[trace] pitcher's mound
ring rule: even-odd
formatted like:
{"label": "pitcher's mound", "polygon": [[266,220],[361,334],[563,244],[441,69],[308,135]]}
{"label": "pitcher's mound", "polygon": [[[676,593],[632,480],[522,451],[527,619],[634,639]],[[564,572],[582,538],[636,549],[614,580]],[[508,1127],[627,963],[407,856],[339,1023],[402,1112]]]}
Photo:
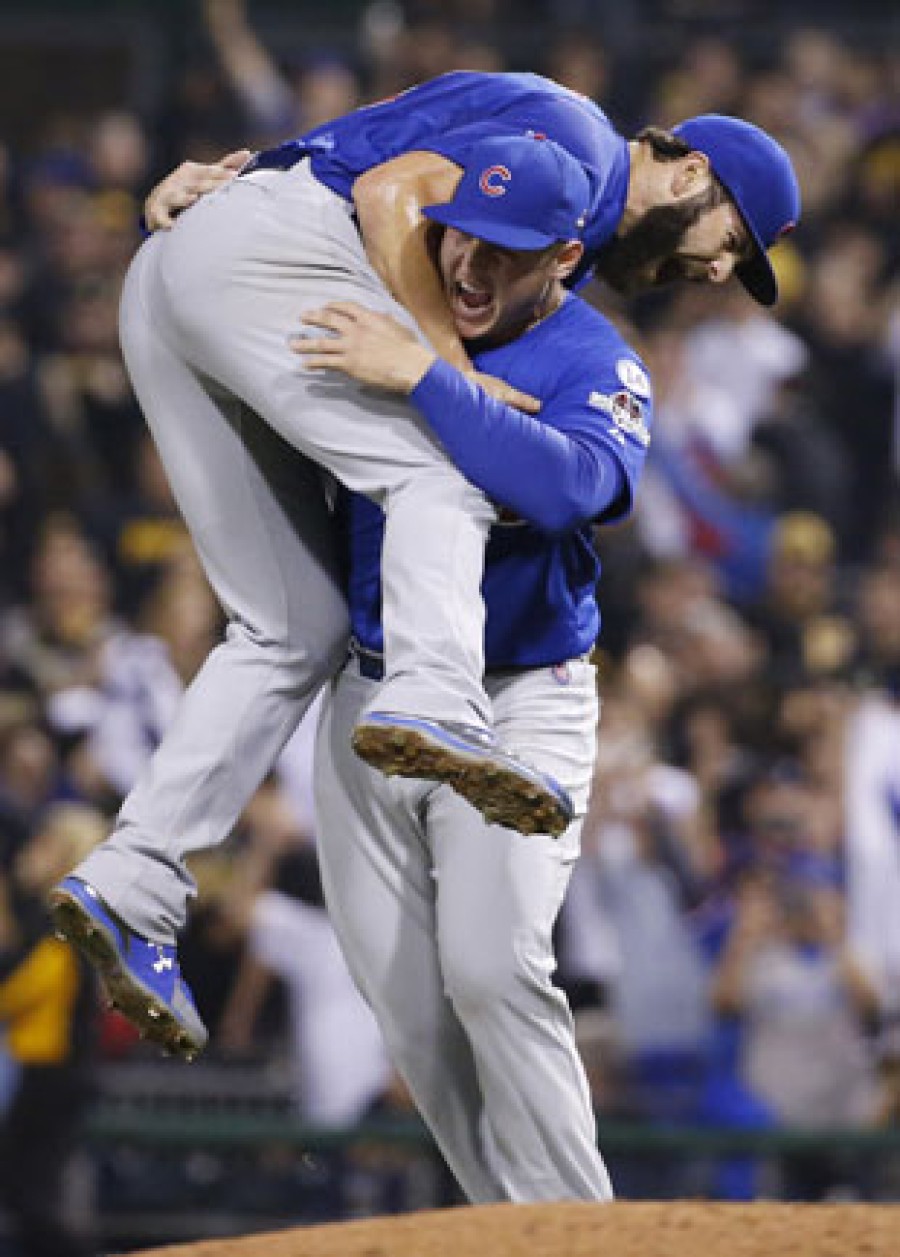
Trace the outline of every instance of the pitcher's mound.
{"label": "pitcher's mound", "polygon": [[900,1208],[890,1206],[765,1204],[736,1205],[695,1202],[639,1203],[618,1202],[613,1204],[500,1205],[469,1207],[299,1229],[157,1249],[134,1257],[897,1257],[900,1252]]}

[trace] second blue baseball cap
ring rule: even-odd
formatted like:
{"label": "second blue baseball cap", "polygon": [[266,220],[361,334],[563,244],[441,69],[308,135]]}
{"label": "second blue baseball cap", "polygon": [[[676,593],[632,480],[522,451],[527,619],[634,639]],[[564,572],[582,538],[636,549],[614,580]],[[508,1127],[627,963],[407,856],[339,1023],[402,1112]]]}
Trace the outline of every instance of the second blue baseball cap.
{"label": "second blue baseball cap", "polygon": [[766,251],[784,234],[795,226],[800,217],[801,205],[799,185],[790,158],[784,148],[765,131],[743,120],[724,115],[708,114],[689,119],[674,127],[672,131],[695,150],[705,154],[715,175],[734,201],[755,246],[754,256],[737,267],[735,272],[750,294],[763,305],[774,305],[778,295],[777,281]]}
{"label": "second blue baseball cap", "polygon": [[537,251],[557,242],[578,238],[586,221],[591,199],[591,183],[581,164],[554,141],[530,135],[511,135],[481,140],[470,149],[462,176],[451,201],[427,206],[422,211],[429,219],[506,248]]}

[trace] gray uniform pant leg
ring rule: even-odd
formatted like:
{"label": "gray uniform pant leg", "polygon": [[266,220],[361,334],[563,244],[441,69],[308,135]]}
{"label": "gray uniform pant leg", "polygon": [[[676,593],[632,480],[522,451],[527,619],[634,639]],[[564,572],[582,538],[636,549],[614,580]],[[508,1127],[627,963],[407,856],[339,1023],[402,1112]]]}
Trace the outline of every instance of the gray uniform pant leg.
{"label": "gray uniform pant leg", "polygon": [[[317,804],[323,883],[330,913],[351,970],[379,1022],[394,1063],[404,1077],[445,1158],[470,1199],[529,1202],[563,1199],[607,1200],[612,1188],[596,1143],[596,1127],[586,1076],[576,1047],[570,1009],[551,979],[555,964],[551,934],[579,846],[579,820],[558,840],[522,836],[489,824],[447,788],[380,777],[346,751],[346,738],[371,689],[351,662],[331,689],[325,704],[317,747]],[[487,680],[497,726],[505,742],[571,790],[582,815],[590,782],[596,721],[593,669],[586,662],[569,665],[570,684],[561,687],[549,668]]]}
{"label": "gray uniform pant leg", "polygon": [[134,929],[157,941],[168,941],[185,922],[187,898],[194,890],[184,857],[224,840],[324,680],[338,667],[347,647],[348,619],[338,576],[331,522],[319,469],[288,446],[244,404],[197,374],[160,334],[165,324],[154,304],[149,280],[161,242],[154,238],[139,252],[126,281],[121,310],[121,341],[132,381],[207,575],[230,619],[225,640],[210,655],[187,691],[171,728],[122,808],[113,833],[77,870]]}
{"label": "gray uniform pant leg", "polygon": [[485,497],[456,470],[410,403],[362,386],[338,374],[311,371],[287,346],[288,335],[299,330],[303,311],[335,300],[352,300],[392,315],[415,331],[410,315],[391,298],[369,264],[347,202],[316,181],[304,162],[289,172],[261,171],[240,178],[191,209],[164,238],[160,255],[160,302],[189,362],[244,400],[289,442],[351,489],[370,496],[385,508],[386,522],[382,559],[382,608],[388,672],[376,705],[411,714],[486,723],[491,714],[482,682],[484,614],[480,590],[487,531],[496,513]]}

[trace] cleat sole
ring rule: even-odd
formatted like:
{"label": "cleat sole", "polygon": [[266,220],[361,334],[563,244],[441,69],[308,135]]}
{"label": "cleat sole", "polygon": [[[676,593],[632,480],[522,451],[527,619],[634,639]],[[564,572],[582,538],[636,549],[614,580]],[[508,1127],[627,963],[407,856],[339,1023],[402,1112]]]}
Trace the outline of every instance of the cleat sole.
{"label": "cleat sole", "polygon": [[363,724],[355,729],[352,738],[353,749],[365,762],[389,776],[415,777],[449,784],[491,823],[526,834],[547,834],[558,837],[572,820],[563,806],[549,792],[544,795],[534,783],[523,779],[514,769],[486,761],[483,757],[434,743],[418,729],[407,730]]}

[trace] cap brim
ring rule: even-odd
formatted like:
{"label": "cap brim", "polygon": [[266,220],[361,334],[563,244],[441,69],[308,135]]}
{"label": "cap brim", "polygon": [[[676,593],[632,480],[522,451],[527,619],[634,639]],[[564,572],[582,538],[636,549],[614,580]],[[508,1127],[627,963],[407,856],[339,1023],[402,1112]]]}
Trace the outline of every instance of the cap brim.
{"label": "cap brim", "polygon": [[750,295],[759,303],[765,306],[773,306],[778,300],[778,285],[774,271],[765,251],[758,249],[753,258],[735,268],[735,274]]}
{"label": "cap brim", "polygon": [[735,269],[735,274],[746,290],[757,302],[767,307],[776,304],[778,297],[778,286],[776,276],[763,242],[748,220],[737,197],[725,186],[740,215],[745,228],[754,246],[754,254],[749,260],[738,265]]}
{"label": "cap brim", "polygon": [[540,251],[557,242],[556,237],[527,228],[476,217],[469,217],[455,213],[452,202],[422,207],[422,213],[430,220],[502,247],[526,251]]}

